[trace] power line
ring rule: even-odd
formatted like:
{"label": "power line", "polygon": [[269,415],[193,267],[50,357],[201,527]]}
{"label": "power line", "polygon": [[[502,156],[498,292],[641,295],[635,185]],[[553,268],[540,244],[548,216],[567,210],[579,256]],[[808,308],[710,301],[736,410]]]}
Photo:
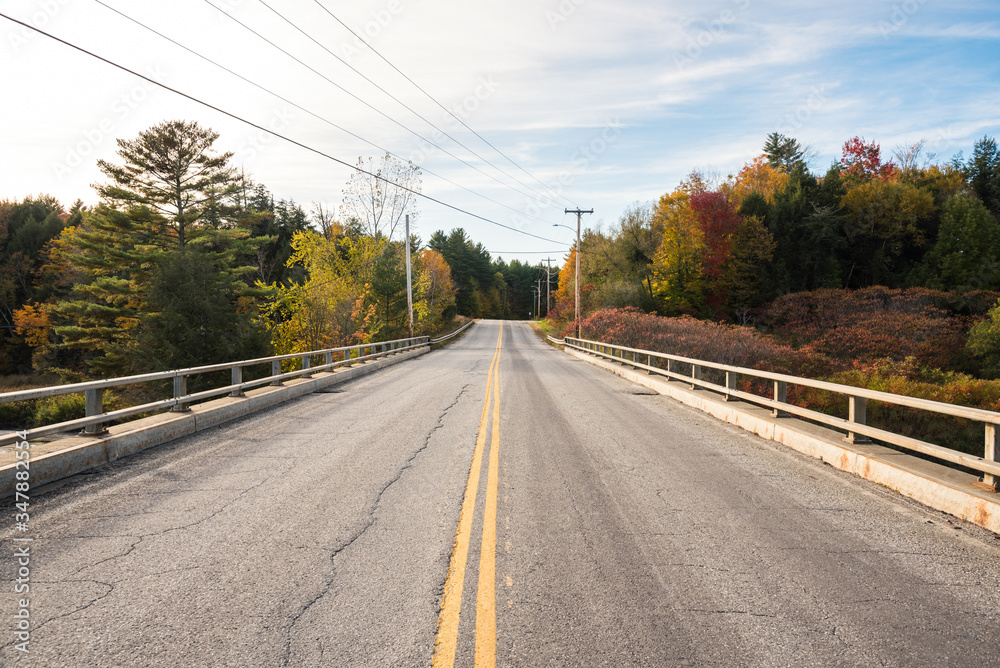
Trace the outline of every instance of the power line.
{"label": "power line", "polygon": [[497,255],[505,254],[510,255],[537,254],[560,253],[565,251],[561,250],[547,251],[494,251],[490,250],[489,253]]}
{"label": "power line", "polygon": [[423,141],[434,147],[470,168],[475,170],[505,187],[513,190],[523,196],[530,196],[470,163],[418,133],[345,88],[278,45],[240,20],[224,11],[210,0],[203,1],[228,18],[298,63],[322,78],[335,87],[381,116]]}
{"label": "power line", "polygon": [[492,220],[412,189],[356,166],[323,151],[286,136],[205,101],[160,82],[154,79],[47,32],[28,23],[18,20],[0,11],[0,16],[10,21],[94,58],[114,67],[226,116],[264,132],[356,171],[452,210],[514,232],[556,244],[563,244],[561,242],[536,235]]}
{"label": "power line", "polygon": [[[98,4],[152,33],[166,40],[197,57],[217,67],[268,94],[369,145],[404,162],[408,162],[397,154],[359,135],[259,84],[202,54],[192,49],[100,0],[93,0]],[[506,208],[520,215],[542,222],[549,222],[537,217],[529,215],[501,202],[458,183],[421,165],[416,165],[423,171],[448,183],[499,206]]]}
{"label": "power line", "polygon": [[575,206],[573,202],[544,182],[534,176],[461,119],[416,82],[402,71],[359,35],[318,0],[314,0],[323,10],[400,75],[443,110],[518,169],[540,184],[558,197]]}
{"label": "power line", "polygon": [[276,10],[264,0],[258,0],[258,2],[337,60],[410,112],[446,137],[501,173],[541,197],[547,197],[529,185],[518,179],[480,155],[411,107],[321,43],[298,25]]}

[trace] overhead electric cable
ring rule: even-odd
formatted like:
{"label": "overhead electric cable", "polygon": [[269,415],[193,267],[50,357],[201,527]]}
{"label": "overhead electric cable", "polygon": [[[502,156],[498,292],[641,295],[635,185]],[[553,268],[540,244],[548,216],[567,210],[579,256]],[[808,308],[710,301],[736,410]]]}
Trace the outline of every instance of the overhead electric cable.
{"label": "overhead electric cable", "polygon": [[417,191],[356,166],[323,151],[286,136],[194,96],[160,82],[152,78],[45,31],[26,22],[22,21],[0,12],[1,17],[105,63],[207,108],[304,149],[333,161],[346,167],[408,192],[416,196],[493,225],[527,236],[548,242],[566,245],[559,241],[547,238],[506,225]]}
{"label": "overhead electric cable", "polygon": [[548,251],[497,251],[487,250],[492,255],[504,255],[502,254],[511,255],[538,254],[559,253],[566,252],[562,250]]}
{"label": "overhead electric cable", "polygon": [[263,0],[258,0],[258,2],[352,71],[407,110],[449,139],[485,163],[540,197],[550,198],[494,164],[438,126],[349,63],[284,15]]}
{"label": "overhead electric cable", "polygon": [[323,10],[400,75],[443,110],[518,169],[563,200],[575,206],[576,204],[525,169],[470,126],[461,118],[443,104],[390,61],[349,26],[345,23],[318,0],[314,0]]}
{"label": "overhead electric cable", "polygon": [[[408,162],[397,154],[357,134],[263,86],[169,37],[100,0],[93,0],[98,4],[152,33],[157,35],[197,57],[215,66],[264,92],[269,94],[335,128],[403,162]],[[499,206],[506,208],[522,216],[542,222],[549,222],[537,217],[529,215],[501,202],[458,183],[421,165],[416,165],[424,172]]]}
{"label": "overhead electric cable", "polygon": [[210,0],[204,0],[204,2],[218,11],[228,18],[298,63],[322,78],[332,85],[370,109],[419,139],[440,150],[444,153],[505,187],[513,190],[523,196],[532,197],[527,194],[502,181],[423,136],[356,95],[278,45],[240,20],[224,11]]}

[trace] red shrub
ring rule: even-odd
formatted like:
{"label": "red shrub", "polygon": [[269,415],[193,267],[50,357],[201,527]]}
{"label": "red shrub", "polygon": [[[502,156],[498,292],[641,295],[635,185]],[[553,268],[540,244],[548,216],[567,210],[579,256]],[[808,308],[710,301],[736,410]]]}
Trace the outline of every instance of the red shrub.
{"label": "red shrub", "polygon": [[[633,307],[618,309],[611,308],[597,311],[582,321],[582,337],[629,347],[667,353],[730,365],[754,368],[787,366],[787,360],[802,356],[788,346],[778,345],[752,328],[701,321],[687,316],[668,318],[645,313]],[[565,333],[571,334],[572,326]]]}
{"label": "red shrub", "polygon": [[858,360],[886,359],[899,360],[914,356],[922,365],[950,368],[960,356],[972,320],[940,306],[955,298],[947,293],[922,288],[906,289],[890,289],[877,286],[855,291],[829,289],[788,295],[780,298],[767,307],[764,320],[782,340],[848,363]]}

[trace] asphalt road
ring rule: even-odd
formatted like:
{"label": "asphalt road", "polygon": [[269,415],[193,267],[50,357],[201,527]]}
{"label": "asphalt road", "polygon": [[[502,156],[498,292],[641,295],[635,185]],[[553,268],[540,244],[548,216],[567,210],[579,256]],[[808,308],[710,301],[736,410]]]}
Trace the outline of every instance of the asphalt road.
{"label": "asphalt road", "polygon": [[[18,594],[3,593],[0,664],[15,666],[598,666],[1000,666],[1000,539],[710,418],[548,347],[524,323],[483,321],[452,346],[337,387],[31,492],[30,654],[14,649]],[[6,500],[11,521],[3,523],[2,579],[17,578],[12,500]]]}

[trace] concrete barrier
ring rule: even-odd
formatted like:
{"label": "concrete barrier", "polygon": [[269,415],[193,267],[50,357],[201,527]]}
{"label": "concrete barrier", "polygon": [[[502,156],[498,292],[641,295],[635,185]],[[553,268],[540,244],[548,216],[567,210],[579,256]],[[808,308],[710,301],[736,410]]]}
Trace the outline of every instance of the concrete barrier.
{"label": "concrete barrier", "polygon": [[[431,349],[426,347],[336,369],[331,372],[318,372],[308,378],[299,378],[287,381],[282,386],[266,386],[251,390],[241,397],[225,397],[193,405],[185,412],[167,412],[113,426],[102,436],[72,436],[45,443],[32,444],[29,473],[30,488],[34,488],[120,458],[279,404],[309,393],[356,378],[425,353]],[[15,493],[16,460],[13,445],[0,449],[0,499]]]}
{"label": "concrete barrier", "polygon": [[930,507],[1000,534],[1000,495],[975,486],[976,476],[969,474],[895,450],[874,444],[852,444],[845,441],[843,433],[790,417],[775,418],[770,410],[742,402],[726,401],[724,396],[707,390],[691,390],[689,386],[567,348],[566,353],[709,414],[719,419],[823,461],[834,467],[879,484]]}

